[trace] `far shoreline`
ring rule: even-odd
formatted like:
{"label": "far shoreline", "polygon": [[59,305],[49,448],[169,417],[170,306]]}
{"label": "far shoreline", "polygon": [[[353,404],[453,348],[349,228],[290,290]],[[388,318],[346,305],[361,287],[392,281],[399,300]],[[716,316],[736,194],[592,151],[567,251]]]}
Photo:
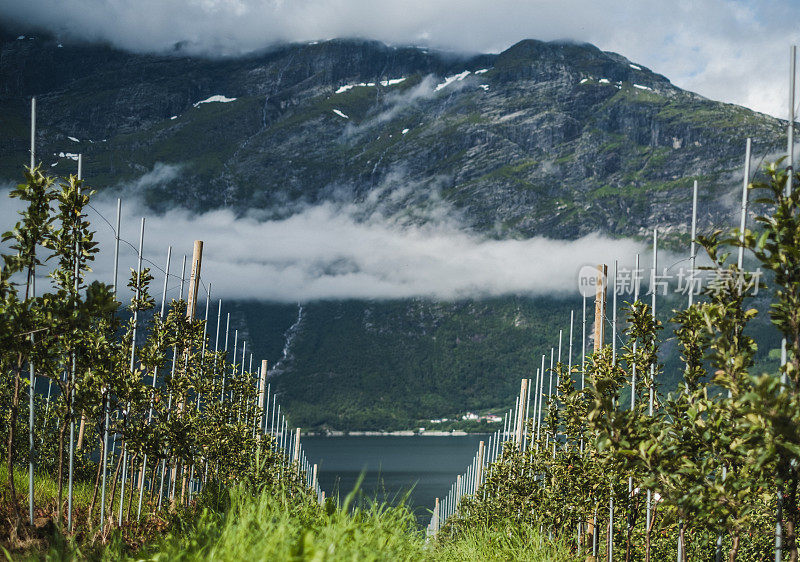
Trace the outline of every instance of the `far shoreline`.
{"label": "far shoreline", "polygon": [[400,437],[457,437],[491,435],[491,433],[483,432],[468,432],[459,430],[447,431],[436,431],[434,430],[421,432],[412,430],[386,431],[311,431],[301,431],[301,435],[305,436],[320,437],[383,437],[387,436]]}

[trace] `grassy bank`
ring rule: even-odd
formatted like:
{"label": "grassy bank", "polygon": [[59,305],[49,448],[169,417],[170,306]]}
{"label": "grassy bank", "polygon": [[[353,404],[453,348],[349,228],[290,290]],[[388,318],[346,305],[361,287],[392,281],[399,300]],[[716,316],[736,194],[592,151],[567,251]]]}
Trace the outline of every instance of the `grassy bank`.
{"label": "grassy bank", "polygon": [[[207,494],[191,509],[172,515],[166,533],[141,545],[141,540],[131,540],[132,527],[112,532],[103,544],[98,537],[80,536],[65,538],[57,533],[37,543],[30,543],[10,553],[11,559],[88,560],[205,560],[232,561],[247,560],[342,561],[400,560],[417,561],[521,560],[535,562],[570,560],[569,554],[559,545],[541,539],[534,529],[506,524],[474,528],[453,539],[427,541],[424,532],[419,530],[413,513],[407,507],[369,501],[354,507],[347,498],[339,509],[331,503],[322,508],[307,494],[297,495],[281,487],[267,486],[256,494],[242,484],[229,491]],[[42,506],[46,497],[55,498],[53,480],[43,476],[37,479],[37,500]],[[18,489],[23,491],[28,487],[21,471],[17,476]]]}
{"label": "grassy bank", "polygon": [[351,509],[346,505],[337,510],[330,503],[324,510],[306,498],[301,501],[270,491],[252,497],[238,487],[231,495],[231,507],[224,515],[206,510],[191,527],[167,537],[146,553],[138,553],[138,559],[161,560],[296,560],[331,561],[411,560],[416,561],[513,560],[542,561],[569,560],[569,555],[558,546],[541,540],[532,529],[503,525],[492,528],[476,528],[449,542],[426,541],[424,533],[418,530],[413,513],[404,507],[392,507],[385,504],[371,503]]}

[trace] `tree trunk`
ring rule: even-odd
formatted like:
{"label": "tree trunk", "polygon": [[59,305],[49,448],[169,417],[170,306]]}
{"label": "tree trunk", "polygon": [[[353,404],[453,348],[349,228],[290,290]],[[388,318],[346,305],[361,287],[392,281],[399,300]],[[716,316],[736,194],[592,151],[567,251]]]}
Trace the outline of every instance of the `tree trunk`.
{"label": "tree trunk", "polygon": [[655,520],[655,507],[651,511],[650,523],[646,526],[645,541],[645,562],[650,562],[651,540],[651,535]]}
{"label": "tree trunk", "polygon": [[20,384],[20,376],[22,365],[22,353],[18,355],[17,367],[15,371],[14,392],[10,416],[10,424],[8,438],[7,463],[10,494],[9,500],[13,508],[14,516],[13,531],[17,534],[21,522],[21,518],[14,481],[14,432],[18,416],[20,397],[19,398]]}
{"label": "tree trunk", "polygon": [[785,549],[789,554],[789,562],[797,562],[798,558],[796,534],[798,514],[798,505],[797,496],[798,488],[797,473],[793,471],[790,481],[788,494],[784,495],[785,507],[784,505],[785,523]]}
{"label": "tree trunk", "polygon": [[[114,470],[112,485],[107,513],[109,513],[109,517],[113,522],[113,514],[114,498],[116,491],[119,472],[123,455],[121,453],[118,457],[116,467]],[[105,522],[100,523],[104,526]]]}
{"label": "tree trunk", "polygon": [[156,488],[157,474],[159,463],[157,458],[153,464],[151,480],[149,496],[149,504],[152,505],[154,501],[155,494]]}
{"label": "tree trunk", "polygon": [[685,524],[682,521],[679,525],[679,535],[682,548],[681,549],[681,555],[680,562],[686,562],[687,557],[686,552],[687,547],[686,542]]}
{"label": "tree trunk", "polygon": [[[136,494],[135,493],[136,488],[135,483],[135,476],[131,476],[131,488],[130,493],[128,499],[128,504],[126,512],[126,521],[130,521],[130,514],[133,498]],[[132,475],[135,474],[134,469],[136,459],[136,455],[133,455],[130,464],[130,470]]]}
{"label": "tree trunk", "polygon": [[[63,420],[59,428],[59,448],[58,471],[58,493],[57,516],[57,520],[60,525],[62,518],[63,484],[64,447],[65,434],[68,424],[69,426],[68,420]],[[69,391],[69,386],[67,386],[67,391]]]}
{"label": "tree trunk", "polygon": [[182,505],[186,505],[188,503],[185,499],[187,494],[188,472],[188,465],[184,464],[182,471],[182,475],[181,492],[180,501]]}
{"label": "tree trunk", "polygon": [[732,546],[729,552],[728,561],[731,562],[735,562],[737,557],[739,548],[740,540],[740,531],[735,531],[737,532],[733,535],[732,542]]}
{"label": "tree trunk", "polygon": [[175,462],[171,472],[172,476],[170,484],[170,511],[175,512],[177,504],[178,497],[178,486],[177,482],[180,469],[181,465],[180,461],[176,457]]}
{"label": "tree trunk", "polygon": [[104,452],[104,445],[102,437],[100,440],[100,462],[98,462],[98,466],[96,476],[92,497],[89,508],[88,507],[87,523],[90,529],[92,526],[92,516],[99,489],[103,465],[102,460]]}

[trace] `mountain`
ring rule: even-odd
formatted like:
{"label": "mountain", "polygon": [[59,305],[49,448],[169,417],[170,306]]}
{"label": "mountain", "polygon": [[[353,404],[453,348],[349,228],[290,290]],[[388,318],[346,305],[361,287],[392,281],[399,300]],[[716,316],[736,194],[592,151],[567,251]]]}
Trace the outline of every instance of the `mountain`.
{"label": "mountain", "polygon": [[[286,46],[243,58],[210,60],[171,55],[138,55],[100,46],[61,44],[49,38],[19,39],[7,34],[0,47],[0,107],[3,112],[0,177],[16,178],[28,148],[27,99],[36,94],[40,108],[37,140],[45,164],[56,163],[58,153],[81,151],[97,186],[135,180],[159,163],[183,164],[183,174],[166,185],[149,187],[149,200],[154,206],[176,202],[197,210],[226,205],[242,210],[324,199],[334,187],[343,187],[360,197],[379,186],[415,185],[418,191],[440,189],[443,198],[463,210],[473,227],[501,237],[543,235],[570,238],[598,230],[617,235],[638,235],[659,224],[686,228],[692,179],[701,181],[706,222],[728,217],[731,174],[741,166],[745,136],[754,137],[754,155],[774,149],[783,129],[779,120],[739,107],[711,101],[671,85],[667,79],[618,55],[585,45],[524,40],[498,55],[463,56],[362,41],[338,41]],[[218,95],[236,101],[196,103]]]}
{"label": "mountain", "polygon": [[[499,54],[464,55],[353,39],[286,45],[243,57],[210,59],[184,56],[180,51],[162,55],[126,53],[104,45],[62,42],[53,37],[22,35],[6,30],[0,33],[0,179],[15,180],[27,159],[29,97],[38,97],[37,149],[43,163],[56,174],[70,164],[69,155],[81,151],[92,186],[132,185],[157,212],[177,204],[197,211],[223,207],[278,216],[304,204],[345,197],[364,204],[393,205],[397,213],[426,206],[433,195],[457,209],[468,227],[496,238],[541,236],[571,239],[592,232],[643,238],[655,224],[664,227],[674,245],[686,241],[693,178],[701,183],[701,227],[733,224],[745,138],[752,137],[757,158],[778,151],[784,123],[738,106],[711,101],[671,85],[668,79],[623,57],[586,44],[522,41]],[[294,307],[261,303],[243,306],[238,321],[248,326],[256,345],[273,363],[281,359],[285,332],[294,326],[292,347],[275,378],[298,424],[337,427],[400,427],[419,419],[478,408],[505,407],[519,378],[537,365],[536,356],[558,336],[552,314],[565,321],[577,302],[510,297],[449,303],[421,300],[386,302],[321,302],[308,304],[299,324]],[[168,164],[173,173],[159,173]]]}

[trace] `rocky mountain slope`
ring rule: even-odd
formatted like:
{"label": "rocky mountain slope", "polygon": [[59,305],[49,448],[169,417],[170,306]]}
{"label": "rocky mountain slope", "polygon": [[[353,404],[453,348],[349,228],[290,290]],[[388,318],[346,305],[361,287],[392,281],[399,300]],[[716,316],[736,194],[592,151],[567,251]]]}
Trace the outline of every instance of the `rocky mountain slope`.
{"label": "rocky mountain slope", "polygon": [[134,181],[159,163],[183,166],[181,175],[145,188],[153,206],[175,203],[198,209],[220,206],[277,209],[289,202],[316,201],[342,189],[357,199],[379,186],[389,192],[404,190],[405,205],[434,190],[462,211],[474,228],[502,237],[541,234],[570,238],[596,230],[618,235],[637,235],[658,224],[679,228],[687,223],[691,179],[701,180],[706,221],[728,219],[732,174],[741,164],[745,136],[754,137],[757,156],[775,149],[782,129],[778,120],[739,107],[710,101],[672,86],[667,79],[616,54],[604,52],[592,46],[524,40],[498,55],[465,56],[351,40],[287,46],[244,58],[209,60],[170,55],[136,55],[101,46],[61,44],[50,38],[24,38],[6,33],[0,48],[0,177],[16,178],[28,148],[27,98],[38,95],[40,114],[38,141],[44,164],[64,165],[58,154],[83,152],[87,171],[98,186]]}

